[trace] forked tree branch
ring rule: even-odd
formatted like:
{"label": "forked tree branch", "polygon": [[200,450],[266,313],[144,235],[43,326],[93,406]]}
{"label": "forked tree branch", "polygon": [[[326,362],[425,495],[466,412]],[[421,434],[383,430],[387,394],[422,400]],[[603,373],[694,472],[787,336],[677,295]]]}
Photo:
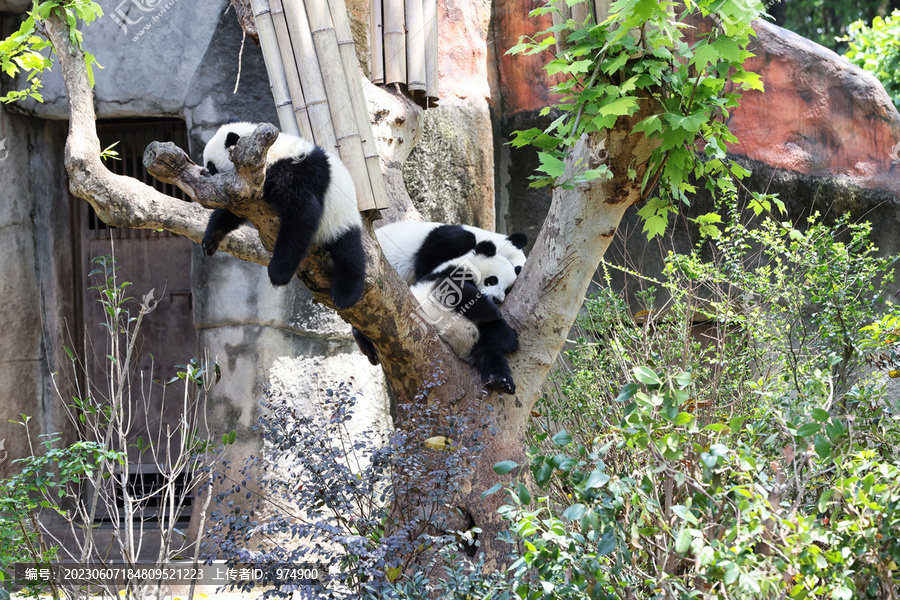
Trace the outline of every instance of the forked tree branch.
{"label": "forked tree branch", "polygon": [[[251,139],[239,142],[240,147],[235,155],[236,173],[210,177],[207,171],[192,162],[184,152],[170,144],[151,144],[144,156],[148,170],[165,181],[173,183],[193,197],[198,203],[188,203],[168,196],[133,178],[114,174],[102,163],[93,107],[93,93],[88,80],[83,51],[70,40],[67,21],[55,10],[45,22],[48,36],[58,55],[69,99],[71,113],[65,160],[72,193],[90,203],[104,222],[118,227],[164,229],[187,237],[199,243],[202,239],[210,213],[208,209],[226,207],[249,220],[259,233],[242,228],[227,237],[220,249],[241,259],[266,265],[277,234],[278,219],[261,197],[265,151],[274,140],[274,128],[259,128]],[[437,336],[433,328],[412,317],[417,314],[418,305],[406,286],[384,258],[372,234],[371,222],[363,239],[367,260],[366,286],[362,298],[353,307],[339,312],[342,318],[365,333],[379,349],[384,369],[391,388],[399,401],[414,399],[430,364],[450,376],[479,380],[472,369],[460,362]],[[322,252],[313,251],[297,273],[319,302],[332,307],[329,295],[330,283],[328,260]],[[408,198],[398,198],[402,213],[407,211]]]}

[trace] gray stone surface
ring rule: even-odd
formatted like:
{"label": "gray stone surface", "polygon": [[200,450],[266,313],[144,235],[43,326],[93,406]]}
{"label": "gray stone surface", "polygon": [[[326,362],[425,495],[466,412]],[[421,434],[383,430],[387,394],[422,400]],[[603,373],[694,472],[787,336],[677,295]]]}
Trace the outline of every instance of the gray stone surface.
{"label": "gray stone surface", "polygon": [[404,182],[415,206],[427,220],[442,222],[471,224],[493,230],[494,165],[492,132],[487,105],[483,100],[471,98],[465,101],[454,99],[442,99],[440,106],[425,111],[422,137],[409,156],[403,170]]}
{"label": "gray stone surface", "polygon": [[[228,4],[227,0],[196,2],[188,0],[113,0],[102,2],[104,16],[83,29],[84,46],[105,69],[95,71],[95,104],[98,118],[165,116],[182,116],[188,95],[196,88],[195,77],[202,64],[223,20],[234,21],[234,13],[222,15]],[[61,74],[57,68],[45,76],[43,93],[44,103],[22,102],[18,108],[32,114],[47,118],[68,119],[68,106]],[[222,80],[228,77],[222,72]]]}
{"label": "gray stone surface", "polygon": [[0,0],[0,12],[17,13],[23,12],[32,7],[32,0]]}
{"label": "gray stone surface", "polygon": [[539,232],[544,219],[549,210],[551,199],[549,188],[529,188],[530,179],[539,163],[536,152],[530,148],[514,148],[507,143],[512,139],[512,132],[537,127],[544,130],[552,121],[553,117],[542,117],[536,112],[520,112],[511,116],[500,119],[498,125],[498,133],[495,149],[497,156],[497,231],[506,233],[525,232],[529,239],[529,251]]}
{"label": "gray stone surface", "polygon": [[63,125],[0,113],[0,126],[6,150],[0,153],[0,250],[5,258],[0,264],[0,296],[3,300],[3,309],[0,313],[0,440],[5,440],[5,451],[9,453],[0,464],[0,475],[9,472],[11,461],[27,454],[28,446],[25,427],[10,423],[10,419],[20,420],[23,414],[32,417],[29,430],[35,443],[37,434],[48,432],[66,434],[67,424],[60,411],[61,405],[49,374],[66,366],[61,358],[67,327],[72,325],[71,291],[60,289],[62,280],[71,285],[72,269],[70,243],[68,220],[68,206],[61,175]]}

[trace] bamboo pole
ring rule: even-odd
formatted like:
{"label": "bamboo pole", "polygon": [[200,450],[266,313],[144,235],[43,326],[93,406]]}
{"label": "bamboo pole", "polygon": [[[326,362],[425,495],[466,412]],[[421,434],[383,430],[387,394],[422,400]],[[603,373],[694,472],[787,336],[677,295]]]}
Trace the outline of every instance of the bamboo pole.
{"label": "bamboo pole", "polygon": [[404,9],[403,0],[384,0],[383,16],[384,20],[384,39],[385,83],[389,84],[397,82],[406,84],[407,80],[406,65],[406,31],[404,19]]}
{"label": "bamboo pole", "polygon": [[383,84],[385,76],[384,69],[384,54],[383,37],[384,33],[382,4],[381,0],[370,0],[370,40],[371,62],[371,81],[376,84]]}
{"label": "bamboo pole", "polygon": [[[362,144],[361,136],[353,110],[352,101],[338,46],[338,41],[326,0],[307,0],[306,5],[312,37],[320,64],[339,153],[342,160],[350,172],[356,186],[358,207],[362,210],[376,209],[375,199],[369,179]],[[304,0],[287,0],[288,4],[299,5]],[[358,71],[347,75],[358,76]]]}
{"label": "bamboo pole", "polygon": [[282,0],[297,67],[303,78],[303,86],[314,142],[324,148],[333,151],[337,148],[336,136],[330,113],[327,94],[308,20],[305,6],[302,0]]}
{"label": "bamboo pole", "polygon": [[291,39],[283,7],[282,0],[269,0],[272,18],[282,61],[286,74],[287,82],[293,105],[293,114],[298,126],[300,136],[313,142],[314,137],[307,106],[305,102],[302,83],[300,79],[299,70],[293,53]]}
{"label": "bamboo pole", "polygon": [[284,66],[282,62],[268,0],[250,0],[256,22],[261,46],[279,119],[280,129],[288,133],[299,135],[299,128],[293,114],[292,103]]}
{"label": "bamboo pole", "polygon": [[572,19],[578,24],[583,25],[590,18],[592,18],[592,4],[591,0],[582,0],[582,1],[571,6],[571,11]]}
{"label": "bamboo pole", "polygon": [[350,100],[358,131],[361,137],[362,148],[375,204],[374,208],[381,209],[389,207],[381,166],[381,160],[373,133],[363,86],[363,75],[361,74],[354,41],[347,10],[345,0],[327,0],[336,34],[345,76],[350,93]]}
{"label": "bamboo pole", "polygon": [[407,83],[407,88],[410,92],[419,91],[424,91],[426,87],[425,62],[425,32],[423,8],[423,0],[405,0],[405,13],[407,36],[406,35]]}
{"label": "bamboo pole", "polygon": [[594,0],[594,8],[596,23],[599,24],[606,20],[609,12],[610,0]]}
{"label": "bamboo pole", "polygon": [[438,72],[438,30],[437,7],[437,0],[423,0],[424,7],[425,35],[425,61],[426,83],[426,107],[428,104],[428,100],[432,99],[436,102],[439,97]]}

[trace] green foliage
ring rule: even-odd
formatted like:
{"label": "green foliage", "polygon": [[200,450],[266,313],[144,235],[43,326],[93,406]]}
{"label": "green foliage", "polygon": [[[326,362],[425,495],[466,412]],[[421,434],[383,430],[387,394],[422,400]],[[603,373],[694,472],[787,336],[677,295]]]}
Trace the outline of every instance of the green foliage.
{"label": "green foliage", "polygon": [[784,18],[784,27],[837,52],[842,52],[845,46],[842,36],[848,34],[848,25],[859,20],[870,21],[877,16],[885,16],[896,4],[890,0],[856,0],[848,2],[836,2],[829,0],[791,0],[786,2],[781,2],[779,6],[769,2],[773,14],[778,9],[783,10]]}
{"label": "green foliage", "polygon": [[844,55],[852,63],[875,75],[884,86],[896,106],[900,107],[900,10],[895,10],[885,18],[877,15],[868,26],[863,20],[855,21],[849,26],[846,37],[840,38],[850,44]]}
{"label": "green foliage", "polygon": [[[739,0],[708,0],[686,3],[662,3],[639,0],[618,0],[612,4],[608,18],[600,24],[576,22],[571,18],[539,34],[536,39],[522,39],[508,52],[533,54],[550,50],[555,55],[545,67],[549,75],[561,77],[561,81],[551,89],[560,99],[541,113],[547,116],[555,109],[559,115],[544,131],[536,128],[514,132],[513,146],[536,145],[540,162],[532,186],[557,185],[566,187],[611,176],[607,166],[573,165],[573,176],[565,177],[565,157],[582,134],[605,131],[615,126],[620,117],[634,115],[642,107],[656,107],[654,113],[639,121],[633,130],[659,142],[640,185],[646,196],[658,186],[658,195],[641,210],[648,238],[660,234],[679,203],[689,204],[688,194],[695,191],[692,182],[702,180],[711,191],[733,191],[732,177],[742,178],[747,172],[725,161],[726,144],[737,141],[724,123],[737,105],[741,89],[763,89],[758,75],[744,70],[742,65],[751,54],[745,49],[753,32],[750,22],[762,12],[762,3]],[[689,44],[682,33],[685,18],[697,14],[713,17],[719,25]],[[559,3],[552,2],[532,11],[532,16],[560,12]],[[718,229],[711,223],[706,223],[706,232],[712,234]]]}
{"label": "green foliage", "polygon": [[[87,24],[102,16],[103,12],[99,4],[90,0],[35,0],[32,9],[18,30],[0,43],[0,67],[7,76],[14,77],[24,70],[29,86],[22,90],[13,90],[0,97],[1,102],[10,103],[29,97],[42,103],[43,99],[39,91],[42,86],[42,75],[52,67],[52,61],[48,56],[51,45],[47,38],[43,24],[53,11],[62,11],[68,24],[70,39],[78,48],[82,48],[82,35],[78,28],[78,19]],[[93,66],[101,67],[92,54],[84,52],[90,85],[94,84]]]}
{"label": "green foliage", "polygon": [[[33,448],[29,437],[27,458],[16,461],[20,473],[0,483],[0,583],[10,576],[8,566],[15,562],[133,563],[136,559],[130,550],[141,546],[148,530],[157,533],[162,544],[155,553],[156,567],[192,551],[177,522],[200,485],[210,480],[207,461],[237,440],[235,431],[224,435],[220,447],[204,424],[205,394],[220,375],[218,366],[193,359],[176,367],[175,374],[166,382],[153,379],[151,365],[145,387],[136,383],[138,353],[135,349],[143,318],[156,307],[153,290],[144,295],[136,317],[129,311],[128,282],[118,282],[116,261],[111,255],[94,258],[95,269],[89,274],[98,284],[92,287],[103,310],[103,322],[108,334],[85,344],[104,352],[105,377],[92,377],[75,352],[65,347],[70,364],[65,398],[60,387],[56,390],[78,438],[68,446],[58,447],[59,436],[47,436],[41,448]],[[77,581],[50,581],[48,590],[58,600],[61,591],[73,596],[86,593]],[[160,473],[155,482],[146,486],[132,478],[148,464],[154,464]],[[93,541],[93,533],[102,521],[106,531],[121,542],[113,547]],[[159,411],[153,412],[151,397],[163,408],[178,410],[178,423],[161,422]],[[126,582],[121,594],[133,598],[148,582],[136,578]],[[72,532],[64,546],[48,545],[60,528]],[[175,403],[166,404],[165,392],[174,385],[183,386]],[[90,590],[111,593],[106,581],[91,582]],[[194,507],[196,514],[205,515],[208,504]],[[39,585],[28,588],[35,594],[47,592]],[[135,423],[141,423],[142,435],[135,435]],[[28,416],[19,423],[27,428]]]}
{"label": "green foliage", "polygon": [[[657,287],[640,294],[642,324],[635,324],[625,299],[607,290],[587,303],[588,314],[579,320],[586,334],[568,354],[568,365],[555,374],[556,391],[537,404],[528,469],[537,490],[518,483],[509,490],[510,503],[503,511],[521,548],[513,567],[512,588],[521,599],[654,598],[884,598],[896,593],[900,548],[898,504],[900,500],[900,405],[866,369],[896,369],[900,339],[900,309],[882,302],[875,283],[890,272],[891,260],[879,258],[869,240],[870,226],[840,221],[830,228],[810,220],[804,230],[768,217],[753,229],[738,222],[732,208],[723,233],[714,246],[683,256],[669,255],[663,288],[669,299],[660,310]],[[498,472],[512,472],[515,465],[505,463]]]}
{"label": "green foliage", "polygon": [[[86,478],[92,478],[106,461],[122,464],[125,458],[124,453],[107,450],[99,443],[82,441],[63,448],[56,447],[61,438],[55,434],[43,434],[42,439],[43,453],[14,461],[20,473],[0,481],[0,546],[3,550],[0,554],[0,581],[10,579],[9,566],[15,563],[45,563],[57,558],[57,547],[46,545],[37,524],[37,511],[43,508],[65,515],[61,505],[72,498],[76,486]],[[36,596],[47,592],[52,583],[36,581],[28,583],[25,590],[27,594]],[[28,417],[23,416],[19,424],[27,428]]]}

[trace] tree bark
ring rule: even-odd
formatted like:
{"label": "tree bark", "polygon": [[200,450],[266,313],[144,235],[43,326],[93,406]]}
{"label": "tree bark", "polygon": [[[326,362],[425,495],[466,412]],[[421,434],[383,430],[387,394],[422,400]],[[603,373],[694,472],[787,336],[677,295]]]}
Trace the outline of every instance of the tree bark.
{"label": "tree bark", "polygon": [[[338,314],[369,337],[377,348],[389,388],[399,404],[426,402],[446,414],[483,415],[487,405],[493,408],[491,435],[482,434],[483,454],[473,457],[475,473],[459,504],[481,529],[480,542],[489,559],[487,568],[499,568],[507,549],[495,541],[502,524],[496,510],[506,499],[502,493],[483,499],[479,495],[498,480],[491,467],[498,461],[511,459],[524,464],[524,436],[532,407],[580,309],[585,291],[603,254],[610,243],[625,209],[639,200],[639,187],[652,146],[641,134],[631,134],[632,127],[652,109],[646,100],[642,111],[603,134],[602,140],[610,152],[612,179],[570,190],[555,189],[551,209],[522,273],[502,309],[509,323],[519,332],[521,350],[509,358],[518,391],[514,397],[485,391],[476,371],[458,359],[432,328],[413,318],[419,306],[401,279],[385,260],[373,236],[370,220],[363,237],[367,260],[366,287],[360,302]],[[251,221],[259,235],[244,227],[229,236],[219,249],[242,259],[267,265],[278,227],[277,219],[261,199],[260,166],[273,131],[259,127],[252,139],[239,141],[235,174],[211,176],[171,144],[152,143],[145,154],[145,165],[152,174],[183,189],[200,204],[188,203],[167,196],[134,179],[113,174],[102,164],[91,91],[81,51],[71,40],[65,19],[55,11],[46,22],[48,35],[58,55],[69,98],[71,114],[65,161],[72,193],[90,203],[105,222],[120,227],[166,229],[200,243],[211,208],[226,207]],[[420,218],[404,189],[399,168],[418,136],[421,111],[408,99],[369,85],[365,86],[392,207],[386,213],[390,221]],[[326,257],[314,250],[297,273],[319,302],[331,306],[329,268]],[[578,164],[597,163],[592,153],[602,141],[599,133],[580,140],[568,162],[570,176]],[[424,381],[440,381],[424,393]],[[632,179],[627,177],[629,168],[638,174]],[[401,413],[396,426],[404,426]]]}

